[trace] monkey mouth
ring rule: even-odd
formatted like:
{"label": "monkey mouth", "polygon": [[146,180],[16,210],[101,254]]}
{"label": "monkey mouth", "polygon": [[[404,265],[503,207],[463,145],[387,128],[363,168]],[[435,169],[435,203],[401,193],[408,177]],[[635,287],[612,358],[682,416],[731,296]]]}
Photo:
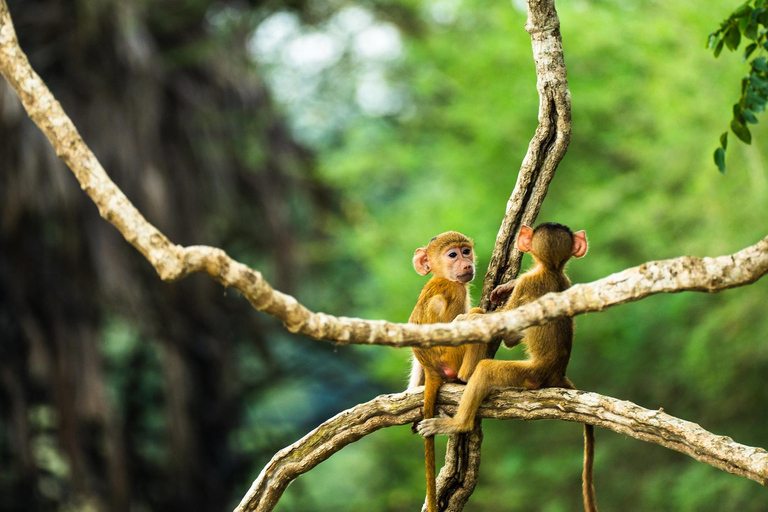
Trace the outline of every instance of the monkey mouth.
{"label": "monkey mouth", "polygon": [[474,277],[474,273],[472,272],[473,273],[468,273],[459,275],[457,276],[457,280],[461,283],[466,283],[471,281]]}

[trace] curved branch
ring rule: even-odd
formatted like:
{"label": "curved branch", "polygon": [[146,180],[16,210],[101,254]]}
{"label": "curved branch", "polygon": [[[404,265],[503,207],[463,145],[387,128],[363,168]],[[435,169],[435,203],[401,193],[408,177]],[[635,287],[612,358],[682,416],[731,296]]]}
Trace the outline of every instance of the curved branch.
{"label": "curved branch", "polygon": [[98,207],[101,215],[118,229],[128,242],[138,249],[153,266],[163,280],[174,281],[196,272],[206,273],[224,286],[238,290],[257,308],[281,320],[288,330],[314,338],[328,340],[341,344],[370,344],[400,347],[413,346],[455,345],[490,341],[495,337],[543,323],[559,316],[572,316],[643,298],[656,293],[670,293],[688,290],[713,292],[754,282],[768,271],[768,237],[756,244],[732,255],[710,258],[687,257],[648,263],[588,284],[577,285],[558,295],[548,295],[517,310],[485,316],[479,320],[449,324],[400,324],[334,316],[311,312],[293,297],[273,289],[260,273],[231,258],[221,249],[201,246],[184,247],[176,245],[145,219],[107,175],[105,171],[42,80],[31,68],[26,57],[19,47],[5,0],[0,0],[0,70],[18,94],[29,115],[47,136],[59,155],[72,170],[84,190]]}
{"label": "curved branch", "polygon": [[[727,437],[713,434],[696,424],[669,415],[660,410],[649,410],[629,402],[589,392],[556,388],[550,388],[533,391],[509,389],[492,393],[479,409],[478,415],[483,418],[532,420],[555,419],[594,425],[683,453],[719,469],[747,478],[768,486],[768,450],[739,444]],[[420,417],[423,397],[422,390],[381,396],[343,412],[327,421],[298,441],[277,453],[262,471],[237,508],[235,512],[255,511],[266,512],[272,510],[288,484],[302,474],[312,469],[348,444],[385,427],[408,424]],[[450,384],[440,387],[439,404],[453,414],[465,386]]]}

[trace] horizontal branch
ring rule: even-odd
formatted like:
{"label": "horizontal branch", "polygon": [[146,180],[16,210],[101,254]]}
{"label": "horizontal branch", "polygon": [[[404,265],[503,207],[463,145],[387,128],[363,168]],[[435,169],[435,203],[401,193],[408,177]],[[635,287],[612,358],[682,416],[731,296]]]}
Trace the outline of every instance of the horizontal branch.
{"label": "horizontal branch", "polygon": [[[590,424],[683,453],[719,469],[768,485],[768,451],[740,444],[727,437],[712,434],[696,424],[670,416],[661,410],[649,410],[632,403],[589,392],[556,388],[550,388],[533,391],[508,389],[490,394],[477,413],[483,418],[532,420],[553,419]],[[416,391],[381,396],[345,411],[327,421],[298,441],[277,453],[261,472],[237,508],[236,512],[254,511],[265,512],[272,510],[290,482],[313,468],[347,445],[383,428],[408,424],[420,418],[424,392]],[[441,387],[438,403],[453,413],[465,386],[449,384]]]}
{"label": "horizontal branch", "polygon": [[547,322],[559,316],[572,316],[643,298],[653,294],[692,290],[713,292],[754,282],[768,271],[768,236],[756,244],[734,254],[717,258],[683,258],[647,263],[591,283],[577,285],[560,294],[546,296],[515,311],[487,315],[479,320],[449,324],[414,325],[340,317],[310,311],[293,297],[274,290],[260,273],[231,258],[221,249],[202,246],[183,247],[175,244],[145,219],[109,177],[41,78],[35,73],[19,46],[5,1],[0,0],[0,71],[16,92],[29,115],[50,141],[57,153],[73,172],[81,187],[97,206],[102,217],[112,224],[152,265],[162,280],[176,281],[196,272],[206,273],[225,287],[234,288],[244,295],[255,308],[281,320],[289,331],[342,344],[371,344],[401,347],[410,346],[458,345],[466,343],[489,342],[494,338]]}

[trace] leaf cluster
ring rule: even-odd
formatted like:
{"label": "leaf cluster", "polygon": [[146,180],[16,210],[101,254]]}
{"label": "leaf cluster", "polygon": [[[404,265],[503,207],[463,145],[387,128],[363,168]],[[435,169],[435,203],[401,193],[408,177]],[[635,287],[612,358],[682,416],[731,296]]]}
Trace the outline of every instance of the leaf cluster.
{"label": "leaf cluster", "polygon": [[[751,144],[752,136],[747,124],[757,124],[758,120],[756,115],[764,111],[768,102],[768,59],[762,53],[768,49],[768,0],[749,0],[743,4],[721,23],[720,28],[708,36],[707,47],[713,50],[715,58],[719,57],[724,47],[733,52],[739,48],[743,38],[751,41],[744,50],[743,61],[749,61],[750,69],[749,74],[742,79],[740,99],[733,105],[733,115],[730,125],[731,131],[744,143]],[[725,173],[725,152],[727,148],[728,130],[720,136],[720,145],[714,153],[714,161],[721,173]]]}

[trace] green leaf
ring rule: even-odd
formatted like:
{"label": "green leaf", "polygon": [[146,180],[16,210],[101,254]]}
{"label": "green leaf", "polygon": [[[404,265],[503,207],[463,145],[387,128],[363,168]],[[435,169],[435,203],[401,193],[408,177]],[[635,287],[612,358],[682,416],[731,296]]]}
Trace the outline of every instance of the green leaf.
{"label": "green leaf", "polygon": [[747,123],[753,124],[757,124],[758,120],[754,113],[750,110],[746,109],[741,112],[743,116]]}
{"label": "green leaf", "polygon": [[743,32],[745,37],[752,40],[756,40],[758,36],[757,31],[757,24],[750,19],[750,21],[747,25]]}
{"label": "green leaf", "polygon": [[[717,44],[714,51],[714,57],[717,58],[721,54],[724,44],[725,40],[724,39],[720,39],[720,40]],[[768,45],[768,42],[766,42],[766,45]]]}
{"label": "green leaf", "polygon": [[760,90],[768,89],[768,80],[755,73],[751,73],[749,77],[750,82],[752,86]]}
{"label": "green leaf", "polygon": [[751,21],[751,16],[747,16],[742,18],[741,18],[738,24],[738,28],[740,32],[745,33],[748,26]]}
{"label": "green leaf", "polygon": [[768,97],[762,94],[753,88],[749,88],[751,89],[747,92],[745,104],[750,110],[756,113],[760,113],[766,110],[766,104],[768,104]]}
{"label": "green leaf", "polygon": [[720,173],[725,174],[725,151],[722,147],[718,147],[714,153],[714,161],[717,166]]}
{"label": "green leaf", "polygon": [[721,134],[720,139],[720,143],[723,150],[727,149],[727,144],[728,132],[726,131]]}
{"label": "green leaf", "polygon": [[750,56],[756,49],[757,47],[757,43],[753,43],[746,47],[743,58],[745,60],[747,60]]}
{"label": "green leaf", "polygon": [[749,2],[742,5],[732,13],[731,18],[739,18],[745,16],[752,13],[752,8],[749,4]]}
{"label": "green leaf", "polygon": [[742,114],[742,109],[741,104],[737,103],[735,105],[734,103],[732,110],[733,116],[733,120],[741,124],[745,126],[746,122]]}
{"label": "green leaf", "polygon": [[[751,67],[756,70],[763,72],[768,72],[768,59],[764,55],[755,59],[751,63]],[[749,46],[754,46],[753,44]]]}
{"label": "green leaf", "polygon": [[708,49],[713,49],[715,45],[718,38],[719,31],[713,33],[708,36],[706,47]]}
{"label": "green leaf", "polygon": [[747,144],[751,144],[751,134],[748,128],[743,124],[734,119],[732,120],[730,125],[731,129],[738,138]]}
{"label": "green leaf", "polygon": [[727,31],[724,36],[725,44],[731,51],[735,50],[740,45],[741,34],[736,26],[731,26]]}

